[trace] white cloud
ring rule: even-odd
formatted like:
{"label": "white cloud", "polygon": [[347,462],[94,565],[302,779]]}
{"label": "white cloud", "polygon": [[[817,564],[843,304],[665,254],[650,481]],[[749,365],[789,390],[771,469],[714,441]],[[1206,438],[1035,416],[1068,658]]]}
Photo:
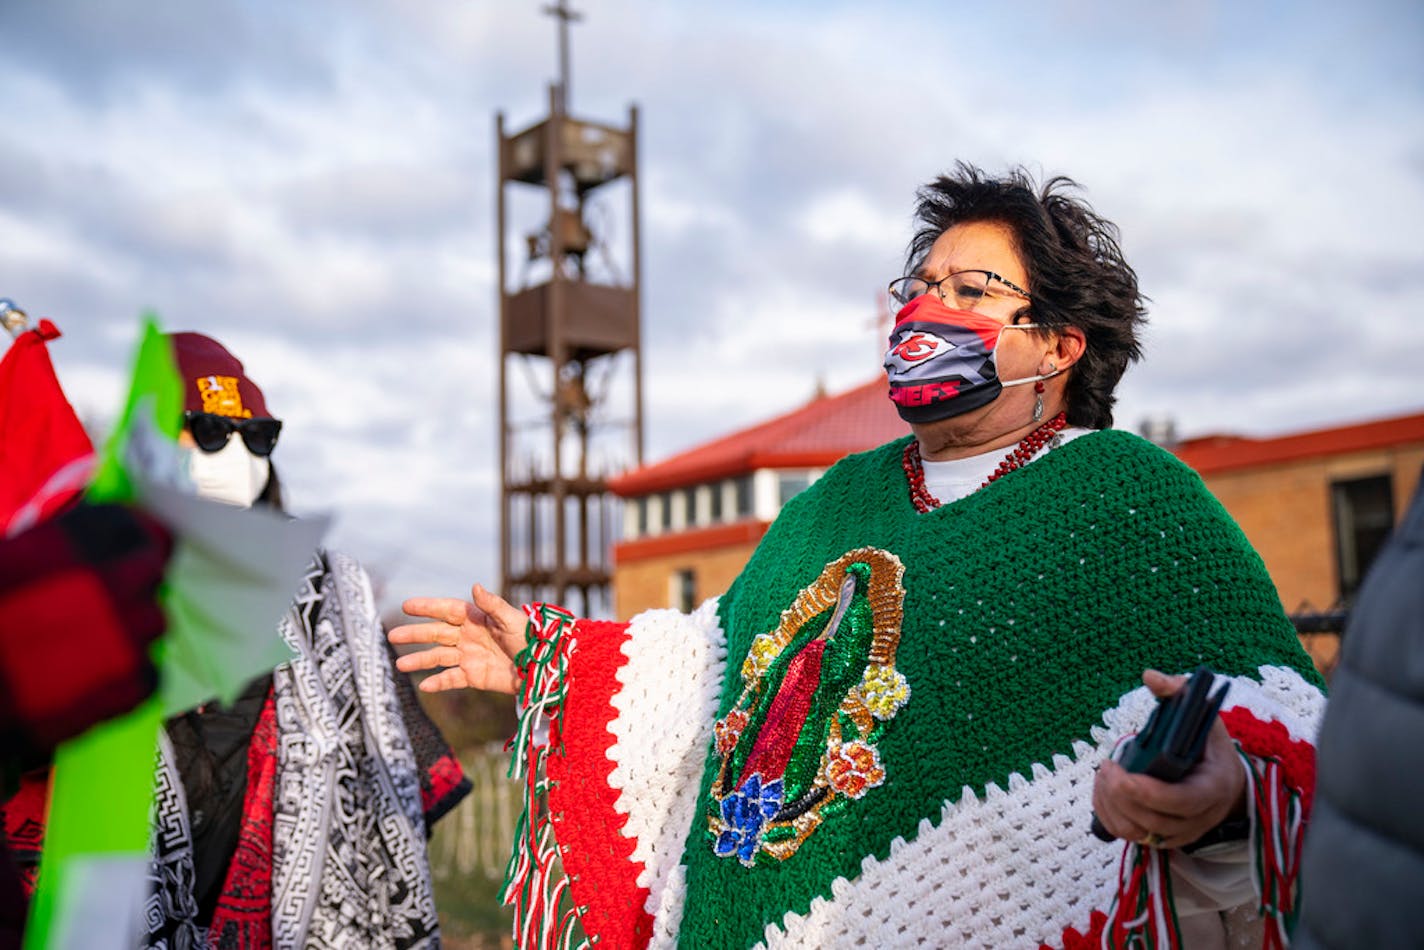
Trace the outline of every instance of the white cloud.
{"label": "white cloud", "polygon": [[[877,372],[883,331],[874,325],[876,292],[901,269],[915,187],[962,157],[995,170],[1014,162],[1080,179],[1095,207],[1122,227],[1124,246],[1153,302],[1147,360],[1124,381],[1118,424],[1170,412],[1185,433],[1219,429],[1276,432],[1419,409],[1414,355],[1423,350],[1424,121],[1416,7],[1387,0],[1271,11],[1177,2],[1128,14],[1106,2],[1002,5],[1003,31],[975,23],[971,49],[955,42],[962,19],[938,4],[726,4],[714,9],[631,0],[591,3],[573,33],[574,107],[581,114],[621,125],[630,101],[640,103],[648,456],[650,460],[781,412],[807,398],[818,380],[840,390]],[[0,292],[67,329],[54,352],[72,399],[89,416],[113,412],[141,308],[155,306],[167,326],[209,331],[242,355],[287,419],[279,461],[300,504],[341,509],[336,539],[392,573],[393,594],[461,590],[460,578],[494,580],[496,539],[493,112],[519,128],[541,115],[555,67],[554,26],[533,5],[360,2],[309,6],[216,4],[207,15],[163,19],[164,50],[152,49],[153,21],[104,22],[72,2],[0,9],[0,27],[27,39],[6,77],[7,114],[24,135],[0,156]],[[523,195],[509,224],[515,239],[541,222],[547,207]],[[615,238],[628,230],[616,206],[607,215]],[[70,47],[91,51],[85,60],[46,55]]]}
{"label": "white cloud", "polygon": [[879,250],[904,239],[904,219],[872,201],[870,197],[858,191],[841,188],[814,198],[800,217],[799,226],[805,239],[814,243],[844,243],[866,246]]}

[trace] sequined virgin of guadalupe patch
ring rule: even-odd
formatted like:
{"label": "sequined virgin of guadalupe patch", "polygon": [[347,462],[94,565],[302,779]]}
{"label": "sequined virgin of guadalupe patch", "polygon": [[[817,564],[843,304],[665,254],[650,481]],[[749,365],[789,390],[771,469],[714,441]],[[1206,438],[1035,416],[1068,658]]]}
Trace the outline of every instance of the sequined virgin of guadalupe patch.
{"label": "sequined virgin of guadalupe patch", "polygon": [[731,710],[713,726],[721,766],[713,785],[708,827],[715,853],[753,867],[760,855],[782,861],[791,856],[822,822],[845,810],[850,801],[864,797],[888,779],[876,746],[888,725],[910,697],[909,683],[895,668],[895,655],[901,633],[904,567],[895,555],[873,547],[852,550],[830,564],[783,612],[776,630],[756,636],[740,671],[745,688]]}

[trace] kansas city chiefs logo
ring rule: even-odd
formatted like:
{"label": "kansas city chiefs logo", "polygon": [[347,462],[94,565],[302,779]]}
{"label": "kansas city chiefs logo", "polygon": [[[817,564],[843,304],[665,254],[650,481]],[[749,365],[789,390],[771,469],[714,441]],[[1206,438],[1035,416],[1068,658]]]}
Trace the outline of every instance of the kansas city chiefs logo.
{"label": "kansas city chiefs logo", "polygon": [[932,357],[956,348],[955,344],[930,332],[916,329],[904,331],[892,344],[887,354],[886,363],[899,363],[898,369],[907,369]]}

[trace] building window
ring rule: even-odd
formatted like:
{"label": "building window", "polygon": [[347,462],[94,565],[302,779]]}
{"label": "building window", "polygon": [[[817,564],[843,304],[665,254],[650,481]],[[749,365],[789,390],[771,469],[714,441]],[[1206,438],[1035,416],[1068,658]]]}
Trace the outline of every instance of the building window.
{"label": "building window", "polygon": [[721,482],[710,485],[710,523],[715,524],[720,523],[723,519],[723,486]]}
{"label": "building window", "polygon": [[739,518],[750,517],[753,513],[753,479],[751,473],[738,478],[734,480],[735,496],[735,516]]}
{"label": "building window", "polygon": [[670,606],[685,613],[691,613],[696,608],[696,579],[695,570],[691,568],[683,568],[674,572],[671,578]]}
{"label": "building window", "polygon": [[708,522],[709,498],[709,488],[705,485],[701,485],[688,489],[687,496],[686,527],[691,528],[697,528],[704,527]]}
{"label": "building window", "polygon": [[778,506],[784,505],[794,496],[808,487],[811,483],[810,474],[806,472],[798,473],[789,473],[783,472],[778,475]]}
{"label": "building window", "polygon": [[646,495],[637,499],[635,504],[636,512],[636,529],[635,536],[639,537],[643,537],[647,535],[649,531],[649,506],[650,500]]}
{"label": "building window", "polygon": [[1394,521],[1392,481],[1389,475],[1332,483],[1332,502],[1336,536],[1337,570],[1341,598],[1353,597],[1370,566],[1390,535]]}
{"label": "building window", "polygon": [[673,523],[673,508],[674,492],[666,492],[662,497],[661,527],[663,531],[667,531],[671,530]]}

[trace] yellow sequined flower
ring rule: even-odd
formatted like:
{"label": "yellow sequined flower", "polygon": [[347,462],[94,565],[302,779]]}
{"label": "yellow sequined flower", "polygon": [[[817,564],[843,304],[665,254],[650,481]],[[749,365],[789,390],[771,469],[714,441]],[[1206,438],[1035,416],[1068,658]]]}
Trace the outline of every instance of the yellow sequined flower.
{"label": "yellow sequined flower", "polygon": [[749,683],[763,675],[769,667],[780,651],[779,647],[774,636],[769,633],[758,635],[753,641],[750,650],[742,666],[742,676],[745,682]]}
{"label": "yellow sequined flower", "polygon": [[892,666],[870,665],[866,670],[860,686],[866,706],[877,719],[888,720],[908,701],[910,691],[907,679]]}

